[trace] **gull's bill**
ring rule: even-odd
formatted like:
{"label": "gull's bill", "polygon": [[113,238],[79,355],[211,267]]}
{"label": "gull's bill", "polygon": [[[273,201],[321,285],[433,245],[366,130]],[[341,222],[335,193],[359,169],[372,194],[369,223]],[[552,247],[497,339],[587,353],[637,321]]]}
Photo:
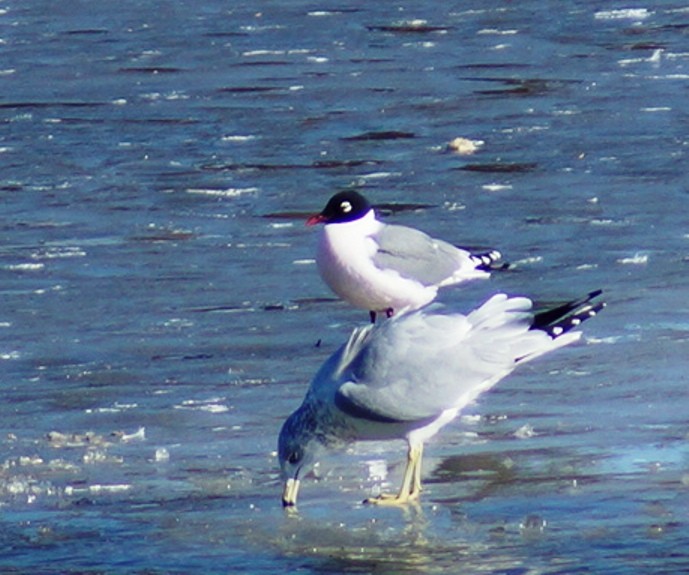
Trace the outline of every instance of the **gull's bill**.
{"label": "gull's bill", "polygon": [[300,483],[299,479],[292,478],[288,478],[285,482],[283,491],[282,502],[284,507],[291,507],[296,505],[298,492]]}

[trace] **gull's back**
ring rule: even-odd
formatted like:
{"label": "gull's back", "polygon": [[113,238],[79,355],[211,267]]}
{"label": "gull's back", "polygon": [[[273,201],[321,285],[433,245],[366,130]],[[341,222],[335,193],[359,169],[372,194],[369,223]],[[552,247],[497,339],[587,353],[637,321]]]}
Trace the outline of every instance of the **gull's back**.
{"label": "gull's back", "polygon": [[488,277],[489,273],[478,269],[469,252],[461,250],[442,240],[435,239],[418,230],[404,226],[384,223],[375,238],[379,248],[374,257],[374,263],[383,270],[387,269],[397,272],[403,277],[415,280],[425,286],[441,286],[471,279]]}
{"label": "gull's back", "polygon": [[443,313],[435,306],[400,315],[369,330],[349,342],[347,353],[340,361],[336,394],[341,405],[393,421],[414,421],[436,416],[448,409],[461,408],[514,369],[516,364],[571,342],[579,337],[580,333],[568,333],[556,339],[543,331],[531,328],[534,316],[531,301],[525,298],[512,298],[499,294],[468,315]]}

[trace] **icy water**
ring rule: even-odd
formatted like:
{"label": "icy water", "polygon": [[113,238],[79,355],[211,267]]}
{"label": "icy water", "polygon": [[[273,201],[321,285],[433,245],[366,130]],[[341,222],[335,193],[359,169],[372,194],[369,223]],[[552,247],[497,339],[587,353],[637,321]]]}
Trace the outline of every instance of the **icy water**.
{"label": "icy water", "polygon": [[[687,172],[689,145],[689,5],[675,2],[460,2],[330,3],[311,1],[89,2],[24,0],[0,4],[0,238],[0,572],[41,574],[180,573],[497,573],[676,573],[689,571],[689,349]],[[324,460],[318,477],[304,482],[297,514],[282,511],[274,443],[281,423],[299,403],[317,367],[367,315],[336,301],[322,284],[313,263],[315,231],[302,225],[307,214],[320,210],[332,192],[345,187],[362,190],[390,221],[413,225],[458,244],[501,249],[514,268],[470,288],[445,290],[441,300],[467,311],[498,289],[552,303],[603,287],[610,307],[585,326],[587,341],[540,359],[503,382],[431,441],[426,450],[423,502],[405,510],[362,506],[363,498],[398,485],[405,453],[402,443],[362,444]],[[484,143],[471,155],[447,149],[457,136]]]}

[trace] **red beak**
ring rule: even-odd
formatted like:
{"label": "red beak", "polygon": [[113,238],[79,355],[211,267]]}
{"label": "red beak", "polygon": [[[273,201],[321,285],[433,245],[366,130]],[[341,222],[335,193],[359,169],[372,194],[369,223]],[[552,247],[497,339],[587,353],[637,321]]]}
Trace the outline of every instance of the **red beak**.
{"label": "red beak", "polygon": [[310,226],[316,225],[327,221],[326,217],[319,213],[314,215],[310,217],[306,220],[305,225]]}

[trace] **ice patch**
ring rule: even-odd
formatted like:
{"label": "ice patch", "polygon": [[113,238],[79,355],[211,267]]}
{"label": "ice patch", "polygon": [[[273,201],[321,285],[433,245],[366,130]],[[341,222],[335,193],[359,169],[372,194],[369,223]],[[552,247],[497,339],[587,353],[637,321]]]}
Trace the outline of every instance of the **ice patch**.
{"label": "ice patch", "polygon": [[184,93],[175,90],[167,93],[153,92],[142,94],[141,97],[143,100],[152,101],[152,102],[160,100],[168,101],[185,100],[189,99],[191,97]]}
{"label": "ice patch", "polygon": [[283,55],[285,52],[281,50],[266,50],[262,49],[260,50],[252,50],[243,52],[241,56],[248,57],[262,56],[271,55]]}
{"label": "ice patch", "polygon": [[528,439],[536,436],[537,434],[533,428],[530,424],[525,424],[514,432],[513,436],[518,439]]}
{"label": "ice patch", "polygon": [[[405,44],[409,46],[414,46],[414,45],[418,46],[422,48],[432,48],[438,45],[434,42],[429,41],[426,41],[422,42],[409,44]],[[432,71],[432,68],[428,68],[431,69]]]}
{"label": "ice patch", "polygon": [[555,110],[553,113],[554,116],[568,116],[577,115],[581,114],[581,111],[577,109],[562,109],[560,110]]}
{"label": "ice patch", "polygon": [[448,143],[447,148],[451,151],[460,155],[471,155],[477,152],[485,143],[483,140],[474,140],[462,137],[457,137]]}
{"label": "ice patch", "polygon": [[307,11],[307,15],[313,17],[320,17],[337,16],[342,14],[342,12],[336,10],[332,11],[326,10],[312,10],[308,12]]}
{"label": "ice patch", "polygon": [[65,246],[63,247],[49,247],[39,251],[31,255],[31,258],[39,260],[46,259],[54,259],[78,257],[85,257],[87,254],[82,248],[74,246]]}
{"label": "ice patch", "polygon": [[518,34],[518,30],[513,29],[503,30],[488,28],[490,29],[482,29],[477,32],[478,35],[514,35]]}
{"label": "ice patch", "polygon": [[645,8],[629,8],[627,9],[621,9],[605,10],[599,11],[594,14],[594,18],[597,20],[642,20],[647,18],[654,13]]}
{"label": "ice patch", "polygon": [[201,188],[188,188],[186,192],[193,195],[203,195],[213,197],[218,197],[229,198],[238,197],[245,194],[253,194],[258,192],[260,188],[252,187],[246,188],[231,188],[223,189]]}
{"label": "ice patch", "polygon": [[109,455],[105,449],[95,448],[91,448],[86,451],[82,458],[82,462],[86,465],[109,464],[122,464],[124,461],[123,457],[117,456]]}
{"label": "ice patch", "polygon": [[506,184],[500,184],[495,183],[491,184],[486,184],[482,186],[482,189],[489,192],[498,192],[512,189],[512,185]]}
{"label": "ice patch", "polygon": [[174,409],[180,409],[200,411],[211,413],[224,413],[230,411],[229,407],[220,403],[226,398],[212,398],[207,400],[184,400],[181,404],[173,406]]}
{"label": "ice patch", "polygon": [[543,261],[543,257],[541,256],[531,256],[533,257],[529,257],[518,260],[512,262],[512,266],[517,266],[519,265],[539,263]]}
{"label": "ice patch", "polygon": [[400,172],[374,172],[357,176],[362,180],[382,179],[392,177],[398,177],[402,175]]}
{"label": "ice patch", "polygon": [[590,220],[589,224],[596,226],[614,226],[621,227],[629,225],[627,221],[623,220],[619,220],[619,221],[611,219],[605,218],[595,218]]}
{"label": "ice patch", "polygon": [[642,340],[640,334],[632,334],[630,335],[609,336],[603,337],[598,337],[586,335],[585,340],[587,344],[617,344],[623,342],[633,342]]}
{"label": "ice patch", "polygon": [[466,210],[466,206],[463,204],[459,202],[445,202],[443,205],[444,209],[445,209],[450,212]]}
{"label": "ice patch", "polygon": [[194,326],[194,322],[190,320],[181,318],[172,318],[167,320],[162,323],[162,326],[166,328],[180,329],[189,328]]}
{"label": "ice patch", "polygon": [[36,500],[38,496],[46,495],[50,496],[58,494],[56,488],[49,482],[39,480],[33,477],[22,474],[5,478],[0,478],[0,497],[3,501],[9,498],[16,499],[25,498],[27,504],[33,504]]}
{"label": "ice patch", "polygon": [[403,29],[414,29],[412,28],[422,29],[430,25],[426,19],[411,19],[409,20],[403,20],[397,21],[392,24],[391,28],[396,29],[396,28]]}
{"label": "ice patch", "polygon": [[211,413],[224,413],[229,411],[229,407],[222,405],[207,405],[205,406],[199,406],[198,409],[204,411]]}
{"label": "ice patch", "polygon": [[154,461],[159,462],[166,462],[170,460],[170,454],[167,448],[162,447],[156,449],[154,456]]}
{"label": "ice patch", "polygon": [[129,434],[122,432],[119,437],[122,442],[139,441],[145,440],[145,427],[141,426],[136,432]]}
{"label": "ice patch", "polygon": [[257,139],[255,135],[228,135],[221,137],[221,142],[238,143],[242,143]]}
{"label": "ice patch", "polygon": [[667,74],[669,75],[659,76],[653,76],[649,79],[658,80],[688,80],[689,78],[689,74]]}
{"label": "ice patch", "polygon": [[618,64],[622,66],[627,66],[635,64],[644,63],[659,64],[661,60],[661,56],[663,53],[663,49],[656,49],[649,58],[637,58],[623,59],[618,61]]}
{"label": "ice patch", "polygon": [[685,59],[689,58],[689,52],[668,52],[664,54],[664,56],[667,60],[672,60]]}
{"label": "ice patch", "polygon": [[[108,437],[96,433],[92,431],[88,431],[83,433],[64,433],[57,431],[49,431],[46,436],[49,445],[55,448],[69,448],[105,446],[111,445],[118,435],[118,432],[111,433]],[[120,436],[124,432],[119,432]]]}
{"label": "ice patch", "polygon": [[387,461],[380,459],[368,461],[366,463],[368,467],[368,479],[374,481],[383,481],[387,479],[388,475],[388,470]]}
{"label": "ice patch", "polygon": [[649,255],[640,252],[636,252],[632,257],[621,258],[617,260],[617,263],[625,265],[643,265],[648,263]]}
{"label": "ice patch", "polygon": [[134,403],[128,404],[116,402],[111,406],[107,407],[93,408],[89,408],[85,409],[85,413],[89,414],[100,413],[117,413],[121,412],[125,410],[137,408],[138,404]]}
{"label": "ice patch", "polygon": [[113,484],[109,485],[99,484],[95,484],[90,486],[84,487],[66,486],[64,492],[66,496],[72,496],[84,494],[120,493],[128,491],[133,487],[129,484]]}

